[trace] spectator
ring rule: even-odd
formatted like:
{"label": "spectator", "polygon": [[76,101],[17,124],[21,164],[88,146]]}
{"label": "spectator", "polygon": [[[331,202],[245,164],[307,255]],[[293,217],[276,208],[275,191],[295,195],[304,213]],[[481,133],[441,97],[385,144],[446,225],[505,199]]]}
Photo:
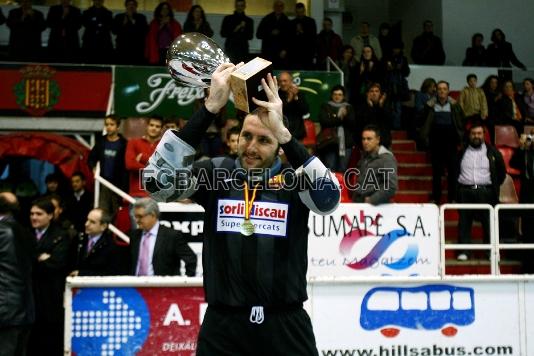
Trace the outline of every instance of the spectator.
{"label": "spectator", "polygon": [[304,3],[297,3],[295,6],[295,11],[296,17],[290,21],[290,25],[288,35],[290,38],[291,45],[288,50],[288,54],[290,63],[290,68],[302,70],[311,70],[314,66],[314,60],[316,55],[317,35],[317,29],[315,20],[313,18],[306,16],[306,9]]}
{"label": "spectator", "polygon": [[366,100],[366,94],[371,84],[378,83],[382,85],[384,77],[384,69],[381,63],[376,56],[373,48],[369,46],[364,46],[360,59],[360,64],[356,76],[352,101],[353,105],[358,106]]}
{"label": "spectator", "polygon": [[74,276],[108,276],[126,274],[126,270],[123,265],[127,265],[127,260],[121,256],[121,250],[114,241],[112,234],[107,228],[111,222],[111,216],[104,210],[97,208],[90,211],[85,222],[85,232],[79,246],[78,255],[78,259],[76,269],[69,275]]}
{"label": "spectator", "polygon": [[428,20],[423,23],[423,33],[415,38],[413,42],[411,54],[413,60],[415,64],[428,65],[443,65],[445,62],[445,54],[443,48],[441,39],[433,33],[433,25],[432,21]]}
{"label": "spectator", "polygon": [[333,31],[333,23],[331,18],[326,17],[323,21],[323,27],[322,31],[318,34],[317,39],[317,69],[321,70],[325,70],[326,68],[327,57],[330,57],[334,62],[338,62],[341,57],[341,51],[343,46],[343,42],[341,38],[338,34]]}
{"label": "spectator", "polygon": [[35,319],[35,309],[32,291],[32,266],[35,255],[35,238],[13,218],[19,208],[16,196],[9,192],[2,192],[0,196],[0,252],[0,292],[0,346],[3,355],[10,356],[26,355],[30,331]]}
{"label": "spectator", "polygon": [[525,109],[525,124],[534,124],[534,79],[530,78],[523,79],[523,98]]}
{"label": "spectator", "polygon": [[127,144],[125,159],[126,170],[129,171],[129,194],[133,197],[139,198],[149,196],[142,188],[141,189],[139,171],[145,167],[148,162],[149,157],[151,156],[159,142],[162,131],[163,119],[160,117],[153,117],[148,119],[147,124],[146,132],[143,137],[139,138],[130,139]]}
{"label": "spectator", "polygon": [[70,0],[60,0],[60,5],[51,6],[48,13],[46,22],[50,30],[48,42],[48,58],[54,62],[59,62],[78,63],[80,56],[80,51],[79,30],[82,25],[82,17],[80,9],[72,5]]}
{"label": "spectator", "polygon": [[306,133],[304,125],[304,120],[310,116],[308,104],[303,94],[299,90],[298,86],[293,83],[293,78],[291,74],[287,72],[283,72],[278,75],[279,93],[280,98],[283,104],[283,112],[289,122],[289,130],[293,136],[298,140],[301,140],[305,137]]}
{"label": "spectator", "polygon": [[196,275],[197,257],[188,245],[186,241],[178,231],[160,225],[159,218],[160,213],[157,202],[149,198],[144,198],[137,201],[134,205],[135,218],[138,224],[139,228],[132,232],[131,237],[130,249],[131,263],[131,274],[137,276],[177,275],[181,275],[180,266],[182,260],[185,264],[185,271],[187,276],[192,277]]}
{"label": "spectator", "polygon": [[357,124],[357,128],[355,133],[356,137],[361,137],[362,128],[368,125],[373,125],[378,127],[380,132],[380,144],[387,148],[391,146],[392,138],[391,140],[390,115],[386,108],[386,102],[387,94],[383,92],[379,83],[372,83],[369,87],[366,93],[366,100],[359,108],[356,116]]}
{"label": "spectator", "polygon": [[164,1],[164,2],[159,3],[154,12],[154,18],[149,25],[149,29],[146,40],[145,53],[145,57],[150,64],[157,65],[165,65],[167,50],[174,40],[177,37],[182,34],[182,29],[180,23],[174,19],[174,15],[171,6],[168,2]]}
{"label": "spectator", "polygon": [[512,44],[506,41],[505,34],[499,29],[495,29],[492,33],[491,39],[492,43],[488,45],[487,52],[487,60],[488,66],[497,67],[511,67],[512,63],[515,66],[525,70],[527,69],[525,65],[517,58],[512,48]]}
{"label": "spectator", "polygon": [[370,28],[369,22],[361,22],[360,33],[351,39],[351,45],[354,49],[356,58],[360,58],[363,54],[364,47],[371,47],[376,55],[377,59],[382,59],[382,53],[380,43],[378,38],[369,32]]}
{"label": "spectator", "polygon": [[516,92],[513,81],[509,80],[505,80],[502,87],[502,95],[497,103],[498,107],[498,118],[495,124],[506,125],[511,125],[515,127],[518,134],[523,132],[524,119],[526,114],[525,111],[524,99]]}
{"label": "spectator", "polygon": [[249,40],[253,39],[254,24],[253,19],[245,15],[246,1],[244,0],[235,0],[235,10],[233,14],[224,17],[221,28],[221,36],[226,38],[225,45],[225,52],[229,57],[232,63],[248,62],[249,58]]}
{"label": "spectator", "polygon": [[453,99],[449,97],[449,84],[444,81],[437,82],[437,98],[432,98],[427,102],[425,111],[426,120],[421,130],[421,134],[426,146],[430,148],[432,169],[432,192],[431,203],[440,204],[441,198],[441,179],[446,165],[447,168],[448,188],[448,202],[452,202],[456,200],[456,183],[458,167],[458,152],[457,147],[460,143],[463,136],[464,122],[464,118],[462,110],[459,104]]}
{"label": "spectator", "polygon": [[[224,125],[226,113],[226,108],[225,108],[219,112],[206,130],[205,135],[203,135],[200,148],[196,157],[197,160],[201,160],[219,156],[224,154],[224,149],[223,138],[226,138],[221,134],[221,129]],[[209,94],[210,89],[206,88],[204,91],[204,97],[199,99],[195,100],[193,107],[195,111],[199,110],[204,104]]]}
{"label": "spectator", "polygon": [[482,67],[487,65],[486,50],[483,44],[483,35],[480,33],[475,33],[472,37],[471,43],[471,47],[467,48],[465,58],[462,64],[464,66],[471,66]]}
{"label": "spectator", "polygon": [[232,127],[227,131],[226,135],[227,139],[226,140],[227,150],[226,157],[233,159],[236,159],[238,156],[238,145],[240,133],[241,130],[240,127]]}
{"label": "spectator", "polygon": [[[491,145],[487,145],[484,141],[484,128],[481,121],[473,121],[469,131],[469,142],[467,146],[459,155],[460,161],[458,181],[459,185],[458,190],[458,203],[479,204],[487,204],[494,205],[498,203],[500,186],[504,181],[506,174],[506,169],[502,156],[498,150]],[[471,233],[472,223],[474,219],[480,220],[483,228],[483,243],[489,243],[490,229],[489,214],[486,210],[482,211],[477,211],[461,209],[459,213],[458,232],[459,230],[459,242],[465,244],[471,242]],[[460,252],[457,257],[458,260],[463,261],[467,260],[469,255],[467,252]]]}
{"label": "spectator", "polygon": [[68,272],[69,254],[71,241],[64,231],[53,222],[54,206],[48,198],[41,198],[33,201],[30,213],[31,225],[35,233],[37,244],[37,258],[34,263],[33,286],[36,314],[35,323],[30,334],[29,349],[29,355],[41,355],[45,349],[48,355],[63,355],[63,337],[64,319],[63,296],[65,288],[65,278]]}
{"label": "spectator", "polygon": [[[108,181],[123,191],[128,192],[128,176],[125,167],[125,156],[127,144],[127,140],[119,133],[121,119],[114,115],[109,115],[104,119],[105,135],[97,137],[94,147],[92,148],[88,158],[88,165],[95,171],[97,163],[100,163],[100,176]],[[98,206],[108,212],[113,217],[117,211],[121,203],[122,198],[104,185],[100,183],[100,193]]]}
{"label": "spectator", "polygon": [[378,40],[379,38],[380,47],[382,55],[382,58],[391,58],[394,44],[401,41],[395,38],[390,25],[387,23],[382,23],[379,28],[379,33]]}
{"label": "spectator", "polygon": [[6,23],[10,30],[9,43],[9,49],[8,51],[10,60],[15,61],[38,61],[42,59],[41,33],[45,30],[46,24],[43,13],[32,8],[32,0],[20,0],[20,7],[10,10],[8,16]]}
{"label": "spectator", "polygon": [[492,143],[494,141],[494,128],[495,122],[499,116],[499,110],[498,103],[502,96],[499,86],[499,78],[495,75],[489,75],[486,79],[482,87],[486,98],[488,109],[488,117],[486,120],[486,125],[489,131]]}
{"label": "spectator", "polygon": [[43,195],[44,196],[54,195],[55,194],[61,196],[63,199],[66,195],[66,193],[64,188],[62,185],[63,179],[62,179],[60,174],[56,173],[50,173],[45,177],[45,181],[46,187],[47,189]]}
{"label": "spectator", "polygon": [[355,83],[355,79],[358,73],[359,63],[354,55],[354,49],[349,45],[344,45],[341,49],[341,57],[337,63],[341,70],[343,71],[344,85],[346,89],[346,98],[353,98],[352,89]]}
{"label": "spectator", "polygon": [[174,117],[168,117],[164,119],[164,123],[163,132],[170,129],[173,130],[180,130],[180,118]]}
{"label": "spectator", "polygon": [[124,4],[125,6],[125,12],[115,16],[113,22],[112,30],[116,37],[116,45],[117,63],[126,64],[144,64],[145,60],[144,56],[145,50],[145,40],[148,29],[147,21],[145,16],[137,12],[138,5],[137,0],[126,0]]}
{"label": "spectator", "polygon": [[410,73],[410,69],[408,64],[408,60],[404,55],[403,50],[404,44],[400,41],[394,41],[391,45],[391,54],[383,57],[383,62],[385,65],[385,80],[386,93],[388,97],[388,101],[392,118],[392,127],[395,129],[401,129],[402,106],[400,102],[408,100],[410,96],[407,78]]}
{"label": "spectator", "polygon": [[355,113],[353,107],[345,99],[345,91],[344,87],[340,85],[335,85],[331,91],[331,100],[322,104],[319,116],[319,120],[323,133],[329,131],[331,136],[338,139],[332,144],[321,149],[320,156],[326,167],[338,172],[343,172],[347,169],[348,163],[354,143],[353,135],[356,130],[356,126]]}
{"label": "spectator", "polygon": [[415,96],[415,115],[416,127],[420,128],[424,123],[426,119],[426,114],[425,110],[426,104],[431,99],[435,98],[436,94],[436,81],[432,78],[426,78],[423,82],[420,89]]}
{"label": "spectator", "polygon": [[288,68],[288,60],[287,55],[288,45],[288,39],[290,24],[288,17],[284,13],[284,2],[281,0],[274,0],[273,5],[273,12],[262,18],[256,32],[256,37],[262,40],[262,57],[272,62],[275,69],[281,69]]}
{"label": "spectator", "polygon": [[184,24],[183,33],[192,32],[196,32],[201,33],[208,37],[212,37],[214,33],[209,23],[206,18],[203,8],[199,5],[193,5],[189,11],[185,20]]}
{"label": "spectator", "polygon": [[53,223],[65,232],[70,241],[69,246],[67,270],[70,271],[74,269],[76,265],[77,254],[77,250],[79,242],[79,238],[81,234],[75,228],[74,224],[68,219],[64,213],[65,209],[64,203],[62,199],[59,195],[51,195],[45,198],[50,200],[54,206],[54,210]]}
{"label": "spectator", "polygon": [[85,218],[94,205],[94,195],[86,190],[86,178],[84,174],[78,171],[71,176],[71,185],[72,191],[71,195],[67,198],[66,203],[69,220],[73,223],[76,230],[79,233],[84,231]]}
{"label": "spectator", "polygon": [[391,152],[380,143],[381,136],[379,127],[374,125],[368,125],[363,128],[362,135],[363,156],[357,164],[358,178],[357,187],[353,195],[353,201],[359,203],[368,203],[374,205],[385,204],[390,202],[391,198],[395,195],[397,188],[397,162],[392,152]]}
{"label": "spectator", "polygon": [[113,21],[112,12],[104,6],[104,0],[93,0],[93,5],[83,12],[83,25],[85,28],[82,39],[83,42],[82,47],[85,63],[92,63],[107,64],[112,62],[114,58],[113,51],[113,46],[111,36],[111,30]]}
{"label": "spectator", "polygon": [[486,98],[483,89],[477,87],[477,76],[474,74],[469,74],[466,79],[468,85],[462,90],[460,94],[459,101],[461,107],[467,120],[478,119],[486,120],[488,116],[488,107]]}

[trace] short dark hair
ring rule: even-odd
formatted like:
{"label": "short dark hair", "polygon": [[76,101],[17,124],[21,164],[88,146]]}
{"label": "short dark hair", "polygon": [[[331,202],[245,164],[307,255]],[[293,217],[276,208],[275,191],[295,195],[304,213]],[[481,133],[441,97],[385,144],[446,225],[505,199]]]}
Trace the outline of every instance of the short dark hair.
{"label": "short dark hair", "polygon": [[368,87],[367,92],[368,92],[373,88],[375,87],[379,89],[380,92],[382,92],[382,88],[380,84],[375,82],[376,83],[371,83]]}
{"label": "short dark hair", "polygon": [[295,7],[296,9],[300,9],[305,8],[305,5],[302,3],[296,3]]}
{"label": "short dark hair", "polygon": [[138,4],[137,0],[125,0],[124,2],[124,6],[125,6],[130,2],[134,2],[137,6]]}
{"label": "short dark hair", "polygon": [[326,21],[330,22],[332,25],[333,21],[330,17],[324,17],[323,20],[323,22]]}
{"label": "short dark hair", "polygon": [[444,80],[441,80],[437,82],[436,87],[440,85],[441,84],[446,84],[447,87],[449,90],[450,86],[449,82],[448,82]]}
{"label": "short dark hair", "polygon": [[[115,122],[117,126],[120,126],[121,120],[122,119],[118,116],[114,114],[110,114],[112,115],[107,115],[104,120],[108,120],[109,119]],[[126,0],[126,3],[131,1],[138,2],[136,0]]]}
{"label": "short dark hair", "polygon": [[469,81],[469,80],[473,78],[477,80],[478,80],[477,75],[473,73],[471,73],[467,75],[466,80],[468,83]]}
{"label": "short dark hair", "polygon": [[381,137],[381,132],[380,128],[376,125],[372,124],[368,124],[363,128],[362,133],[365,131],[371,131],[375,132],[375,133],[377,137]]}
{"label": "short dark hair", "polygon": [[60,182],[60,178],[58,174],[54,173],[49,173],[45,178],[45,183],[48,183],[53,181],[58,183]]}
{"label": "short dark hair", "polygon": [[346,91],[344,87],[344,86],[338,84],[338,85],[333,86],[331,90],[331,94],[332,94],[336,91],[341,90],[345,96]]}
{"label": "short dark hair", "polygon": [[242,128],[238,126],[234,126],[227,130],[226,137],[227,140],[229,140],[231,136],[235,134],[240,135],[241,129]]}
{"label": "short dark hair", "polygon": [[82,181],[85,181],[86,179],[85,174],[80,171],[77,171],[72,174],[71,179],[76,176],[80,177]]}
{"label": "short dark hair", "polygon": [[482,127],[485,131],[485,126],[484,122],[480,119],[475,119],[471,120],[469,129],[468,130],[469,134],[470,133],[472,129]]}
{"label": "short dark hair", "polygon": [[529,82],[534,86],[534,79],[529,77],[528,77],[524,79],[523,82],[524,83],[528,81]]}
{"label": "short dark hair", "polygon": [[162,127],[164,124],[164,120],[162,116],[158,115],[154,115],[146,119],[147,126],[151,121],[156,120],[154,121],[159,121]]}
{"label": "short dark hair", "polygon": [[40,209],[45,211],[49,215],[54,213],[55,209],[54,205],[49,197],[44,197],[34,200],[31,204],[32,208],[34,206]]}

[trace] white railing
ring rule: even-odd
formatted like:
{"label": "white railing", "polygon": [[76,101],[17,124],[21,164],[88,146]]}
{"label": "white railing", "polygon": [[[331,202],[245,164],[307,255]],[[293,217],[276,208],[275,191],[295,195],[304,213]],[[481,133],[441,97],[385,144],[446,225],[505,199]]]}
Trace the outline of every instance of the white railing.
{"label": "white railing", "polygon": [[338,71],[340,73],[341,85],[345,86],[344,81],[344,73],[331,57],[329,57],[328,55],[326,64],[327,68],[327,72],[330,72],[331,70],[331,66],[333,66],[337,72]]}

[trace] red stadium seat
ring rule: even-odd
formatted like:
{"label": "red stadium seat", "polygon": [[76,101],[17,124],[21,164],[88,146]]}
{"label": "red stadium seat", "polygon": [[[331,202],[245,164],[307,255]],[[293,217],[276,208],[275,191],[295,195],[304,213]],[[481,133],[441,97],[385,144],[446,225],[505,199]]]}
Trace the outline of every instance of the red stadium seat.
{"label": "red stadium seat", "polygon": [[449,94],[450,97],[457,101],[459,100],[460,92],[461,91],[450,91]]}
{"label": "red stadium seat", "polygon": [[506,146],[505,147],[515,148],[519,147],[519,139],[518,134],[514,126],[508,125],[495,125],[495,146],[500,147]]}
{"label": "red stadium seat", "polygon": [[304,119],[304,124],[306,132],[306,136],[304,138],[302,142],[306,147],[315,149],[316,143],[316,139],[315,126],[312,120],[308,119],[306,119],[305,121]]}
{"label": "red stadium seat", "polygon": [[503,157],[505,164],[507,173],[513,176],[517,176],[520,175],[520,171],[514,168],[510,167],[509,163],[511,159],[514,152],[514,149],[510,147],[506,147],[500,146],[502,147],[498,147],[498,149],[501,153]]}

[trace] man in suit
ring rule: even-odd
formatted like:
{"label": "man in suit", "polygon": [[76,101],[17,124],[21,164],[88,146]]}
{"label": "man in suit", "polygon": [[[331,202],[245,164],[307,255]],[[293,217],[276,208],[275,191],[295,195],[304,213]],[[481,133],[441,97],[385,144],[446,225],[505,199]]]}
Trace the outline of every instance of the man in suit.
{"label": "man in suit", "polygon": [[85,231],[85,219],[92,208],[94,203],[93,194],[86,190],[86,176],[81,172],[74,172],[71,178],[72,193],[68,198],[66,205],[69,219],[73,224],[78,233]]}
{"label": "man in suit", "polygon": [[50,29],[50,33],[48,41],[48,52],[50,60],[56,62],[75,62],[79,60],[80,43],[78,32],[82,25],[82,17],[80,9],[72,5],[70,0],[61,0],[59,5],[50,6],[46,21],[47,25]]}
{"label": "man in suit", "polygon": [[130,244],[131,270],[131,275],[142,276],[167,275],[180,275],[180,261],[184,260],[186,275],[191,277],[196,275],[197,257],[180,233],[164,226],[159,223],[159,217],[160,213],[157,203],[153,200],[149,198],[142,198],[134,203],[134,216],[139,228],[135,230],[130,234],[131,238]]}
{"label": "man in suit", "polygon": [[0,274],[3,278],[0,278],[0,298],[0,348],[2,355],[12,356],[19,355],[25,355],[31,326],[35,318],[35,313],[31,281],[32,266],[35,250],[35,241],[29,232],[16,222],[13,216],[18,210],[18,203],[15,195],[4,191],[0,196]]}
{"label": "man in suit", "polygon": [[85,225],[85,233],[82,238],[78,247],[78,260],[77,269],[71,273],[71,276],[103,276],[118,275],[126,272],[122,265],[125,261],[120,247],[113,241],[113,237],[108,227],[111,222],[111,215],[102,209],[96,208],[89,212]]}

